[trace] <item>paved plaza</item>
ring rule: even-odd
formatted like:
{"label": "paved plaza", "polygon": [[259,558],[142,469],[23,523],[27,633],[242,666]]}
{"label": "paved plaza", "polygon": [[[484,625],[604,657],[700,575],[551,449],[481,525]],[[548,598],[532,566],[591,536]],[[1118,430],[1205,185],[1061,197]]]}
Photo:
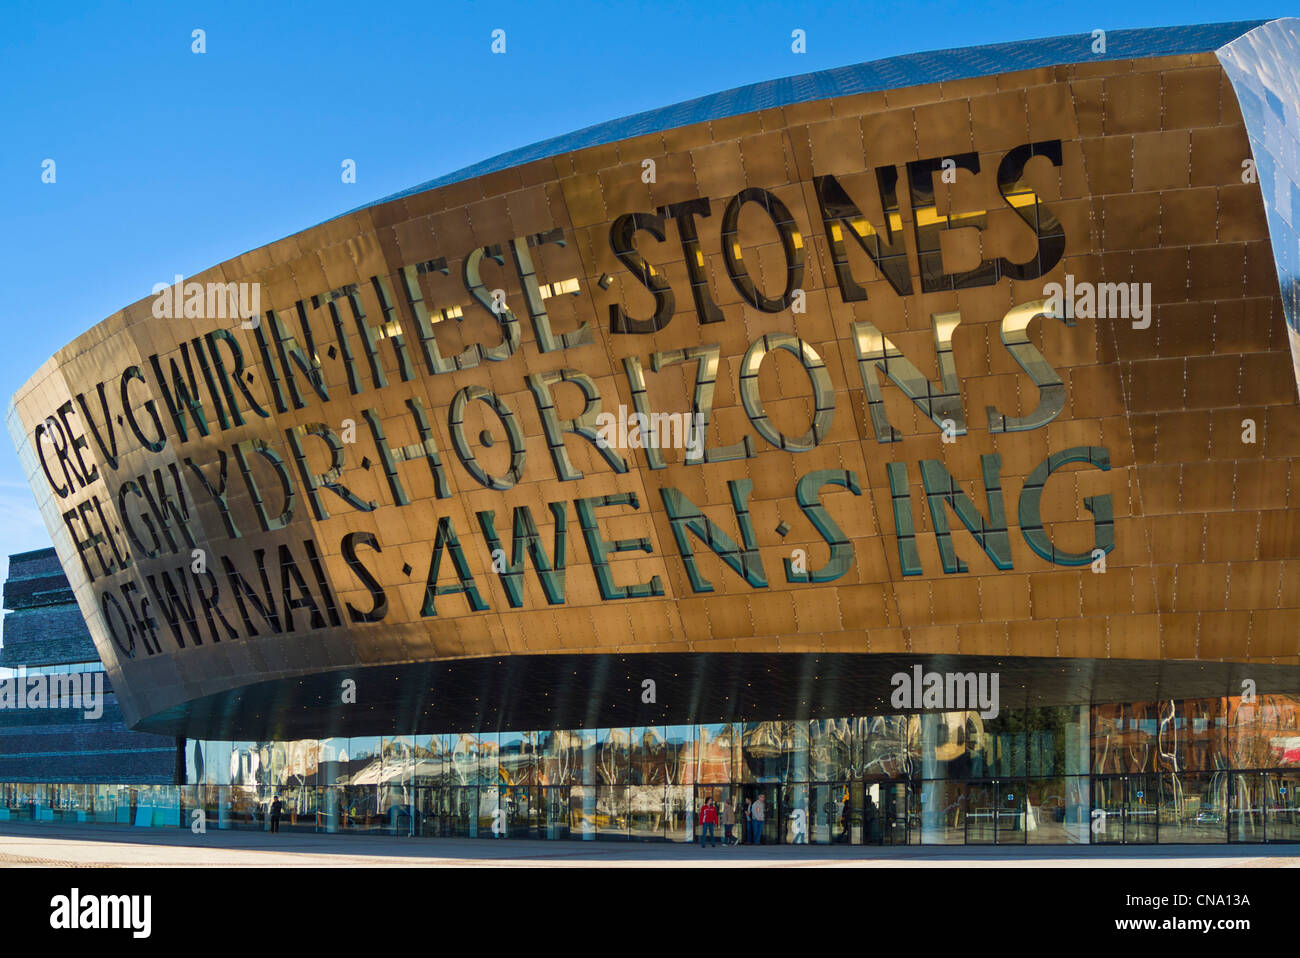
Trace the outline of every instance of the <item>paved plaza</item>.
{"label": "paved plaza", "polygon": [[809,866],[878,867],[980,866],[991,867],[1295,867],[1300,865],[1300,845],[1226,846],[927,846],[885,847],[800,845],[701,848],[696,844],[466,839],[406,839],[383,836],[209,830],[204,836],[179,829],[140,829],[52,824],[0,825],[0,867],[45,866],[112,867],[168,866],[335,867],[378,866],[634,867],[679,866],[805,867]]}

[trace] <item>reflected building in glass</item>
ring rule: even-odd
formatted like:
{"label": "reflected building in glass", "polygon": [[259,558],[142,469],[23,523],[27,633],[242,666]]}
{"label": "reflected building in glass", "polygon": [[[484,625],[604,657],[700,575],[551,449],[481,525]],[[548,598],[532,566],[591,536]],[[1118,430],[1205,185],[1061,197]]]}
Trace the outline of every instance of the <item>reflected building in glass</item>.
{"label": "reflected building in glass", "polygon": [[263,827],[274,795],[287,802],[287,828],[403,835],[691,841],[706,797],[727,803],[743,836],[746,807],[762,798],[764,842],[890,844],[1295,841],[1300,738],[1300,519],[1289,497],[1300,453],[1296,232],[1300,35],[1295,19],[1112,32],[902,57],[760,84],[621,119],[501,155],[235,258],[122,309],[55,354],[13,398],[8,424],[80,611],[131,728],[183,740],[184,772],[130,792],[129,802],[221,828]]}

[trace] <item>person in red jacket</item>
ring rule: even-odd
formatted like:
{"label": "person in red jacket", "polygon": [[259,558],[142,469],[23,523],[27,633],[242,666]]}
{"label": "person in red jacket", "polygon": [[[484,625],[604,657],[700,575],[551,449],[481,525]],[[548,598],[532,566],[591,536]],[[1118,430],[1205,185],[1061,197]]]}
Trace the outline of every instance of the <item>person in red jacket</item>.
{"label": "person in red jacket", "polygon": [[712,797],[707,796],[700,814],[700,822],[702,826],[701,847],[705,847],[711,843],[715,848],[717,845],[716,828],[718,821],[717,807],[714,803]]}

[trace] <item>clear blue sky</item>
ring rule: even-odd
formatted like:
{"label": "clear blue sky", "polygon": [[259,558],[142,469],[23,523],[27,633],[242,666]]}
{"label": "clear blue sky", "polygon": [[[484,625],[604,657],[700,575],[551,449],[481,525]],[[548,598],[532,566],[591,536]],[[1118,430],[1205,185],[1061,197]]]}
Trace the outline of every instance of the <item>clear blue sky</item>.
{"label": "clear blue sky", "polygon": [[[188,275],[387,195],[509,149],[613,118],[749,83],[905,53],[1108,29],[1296,15],[1296,2],[1203,4],[1101,1],[1064,5],[1039,2],[787,3],[681,3],[349,2],[73,3],[4,3],[0,48],[0,316],[6,338],[0,354],[0,398],[4,402],[59,346],[176,273]],[[11,553],[50,545],[6,434],[0,445],[0,573]],[[357,161],[357,184],[342,184],[339,165],[345,157]],[[807,53],[792,54],[789,37],[795,27],[807,31]],[[490,33],[506,30],[507,55],[490,53]],[[191,31],[206,30],[206,54],[191,53]],[[56,160],[57,183],[41,183],[41,163]]]}

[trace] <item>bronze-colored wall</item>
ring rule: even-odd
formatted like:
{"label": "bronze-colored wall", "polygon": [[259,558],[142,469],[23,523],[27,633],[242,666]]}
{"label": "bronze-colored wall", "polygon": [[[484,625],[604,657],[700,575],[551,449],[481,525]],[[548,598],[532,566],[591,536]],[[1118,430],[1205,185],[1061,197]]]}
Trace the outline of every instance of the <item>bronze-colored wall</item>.
{"label": "bronze-colored wall", "polygon": [[[152,296],[114,315],[58,353],[16,397],[10,424],[63,562],[128,715],[136,718],[227,688],[336,667],[494,654],[590,651],[827,651],[1300,662],[1300,523],[1288,499],[1300,441],[1300,411],[1259,187],[1240,175],[1250,148],[1231,88],[1212,54],[1058,67],[787,106],[595,147],[366,208],[234,259],[191,280],[261,283],[261,301],[301,343],[297,303],[311,328],[329,402],[320,401],[293,360],[277,357],[268,314],[257,330],[219,319],[155,319]],[[708,447],[751,441],[754,457],[688,466],[680,449],[663,450],[666,468],[650,469],[643,449],[617,449],[630,468],[619,475],[590,441],[569,433],[563,447],[582,480],[560,481],[529,376],[573,368],[591,378],[606,412],[635,404],[624,360],[639,357],[651,410],[689,411],[699,363],[660,355],[712,344],[720,350]],[[1071,273],[1074,283],[1150,283],[1155,312],[1146,330],[1125,319],[1035,319],[1027,337],[1049,368],[1024,360],[1064,407],[1046,426],[992,434],[986,408],[1028,418],[1041,399],[1036,383],[1004,344],[1004,317]],[[149,549],[148,501],[123,483],[136,476],[172,490],[170,466],[184,479],[192,533],[221,593],[216,605],[239,637],[196,606],[194,630],[168,624],[166,583],[198,582],[183,534],[155,560],[136,553],[123,573],[128,523]],[[952,441],[886,376],[871,371],[897,442],[878,442],[858,358],[875,327],[936,387],[941,377],[931,316],[959,312],[950,348],[961,399],[935,408],[964,414],[966,432]],[[912,293],[902,296],[838,223],[848,270],[866,299],[846,303],[818,198],[817,178],[832,176],[876,229],[885,230],[877,167],[897,170],[895,260]],[[526,450],[517,484],[487,489],[460,460],[448,422],[465,387],[488,389],[510,409]],[[520,609],[512,609],[476,515],[490,509],[509,561],[515,507],[528,506],[548,555],[556,532],[554,503],[565,504],[564,604],[550,605],[528,558]],[[429,326],[444,359],[501,343],[499,319],[467,293],[466,255],[494,245],[504,262],[481,256],[482,293],[502,288],[521,341],[511,356],[434,376],[428,372],[402,267],[446,260],[412,276],[431,312],[463,310]],[[664,219],[636,219],[633,244],[673,294],[672,314],[657,332],[611,332],[611,306],[648,323],[657,301],[618,254],[618,218],[703,197],[710,215]],[[282,532],[262,532],[234,447],[255,437],[270,445],[295,487],[295,514]],[[326,488],[318,491],[327,518],[315,518],[286,430],[312,423],[338,435],[342,485],[376,510],[360,511]],[[807,452],[778,448],[760,434],[758,405],[774,433],[798,440],[817,416],[814,389],[795,352],[776,347],[758,367],[749,415],[742,401],[742,361],[753,344],[790,333],[817,354],[829,384]],[[939,496],[943,466],[987,519],[982,456],[998,455],[1007,529],[983,541],[1011,565],[1000,569]],[[579,281],[542,301],[555,335],[589,329],[591,344],[542,352],[511,240],[561,229],[564,242],[522,243],[542,285]],[[481,469],[510,485],[507,431],[488,405],[463,392],[463,439]],[[186,342],[211,434],[181,439],[150,359],[182,369]],[[429,612],[427,583],[439,520],[450,520],[484,609],[475,611],[465,593],[436,594]],[[777,312],[748,304],[723,254],[727,204],[747,189],[768,190],[794,218],[784,237],[756,192],[738,216],[739,262]],[[421,443],[410,399],[426,412],[446,483],[440,499],[422,449],[392,467],[411,502],[398,507],[364,410],[372,410],[392,450]],[[245,364],[247,396],[228,380],[246,423],[221,429],[193,340],[222,392],[217,356],[233,371],[230,342],[202,337],[227,328]],[[691,504],[743,546],[730,480],[751,519],[757,555],[725,565],[687,526]],[[1067,449],[1086,460],[1055,468],[1041,493],[1042,540],[1086,564],[1056,564],[1029,547],[1026,477]],[[277,635],[245,600],[250,638],[223,558],[260,592],[259,548],[282,621]],[[905,576],[888,466],[905,469],[920,574]],[[326,293],[355,284],[387,385],[378,388],[347,296],[332,301],[354,359],[345,362]],[[804,549],[808,570],[826,567],[837,528],[853,558],[830,582],[789,582],[784,564]],[[680,228],[693,222],[716,321],[700,323]],[[603,598],[583,508],[606,542],[646,539],[647,547],[608,553],[606,590],[634,587],[629,598]],[[933,460],[931,492],[966,572],[945,572],[919,463]],[[907,163],[935,160],[936,212],[915,209]],[[123,384],[145,436],[155,432],[144,399],[152,399],[167,437],[160,453],[143,449],[120,405]],[[225,453],[234,539],[187,459],[214,481]],[[258,333],[281,385],[293,368],[305,407],[278,412]],[[661,489],[678,490],[678,525],[711,592],[689,578]],[[272,518],[282,497],[267,459],[244,449]],[[1040,143],[1015,189],[996,175],[1010,153]],[[579,385],[551,385],[559,420],[583,411]],[[299,433],[310,472],[329,469],[330,445]],[[456,585],[455,556],[443,541],[437,586]],[[808,481],[800,507],[798,479],[819,470],[838,471],[840,486]],[[979,285],[924,293],[923,276],[943,285],[962,272]],[[307,590],[320,611],[297,607],[289,632],[285,605]],[[375,608],[369,575],[387,603],[379,621],[352,621]],[[118,441],[113,469],[89,423]],[[399,328],[412,377],[406,382],[391,337]],[[101,532],[100,558],[72,541]],[[639,508],[590,501],[632,492]],[[101,611],[106,592],[123,612],[107,624]],[[281,569],[284,543],[303,581]],[[1054,218],[1064,235],[1063,258],[1053,252]],[[817,496],[832,526],[815,527]],[[939,244],[924,264],[917,243]],[[342,554],[349,535],[358,569]],[[950,185],[941,159],[956,158]]]}

